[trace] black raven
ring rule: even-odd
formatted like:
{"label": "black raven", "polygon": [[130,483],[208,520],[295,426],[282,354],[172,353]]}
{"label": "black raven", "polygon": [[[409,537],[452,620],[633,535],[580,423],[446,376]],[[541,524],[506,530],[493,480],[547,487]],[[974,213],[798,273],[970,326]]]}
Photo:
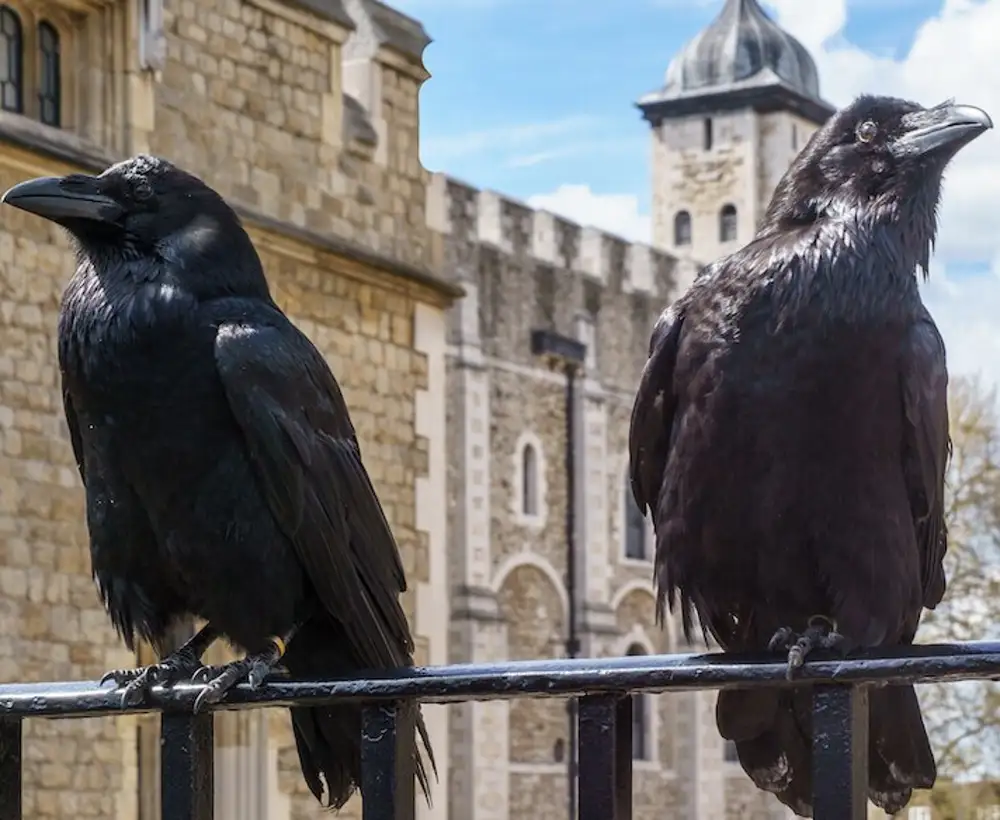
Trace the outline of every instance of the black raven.
{"label": "black raven", "polygon": [[[690,638],[694,610],[704,630],[726,650],[788,650],[789,675],[813,648],[850,649],[912,643],[923,607],[934,608],[943,597],[946,530],[943,515],[944,476],[950,448],[946,399],[947,376],[944,345],[918,291],[917,268],[927,272],[943,172],[956,152],[993,124],[978,108],[948,103],[929,108],[891,97],[861,96],[817,131],[779,183],[756,235],[747,246],[703,268],[689,290],[660,316],[654,328],[630,423],[631,486],[640,509],[651,511],[656,533],[655,574],[659,619],[679,601],[684,632]],[[734,741],[742,766],[760,788],[774,793],[800,816],[811,816],[810,692],[771,689],[721,692],[716,707],[721,736]],[[913,687],[877,688],[870,693],[870,799],[891,814],[908,803],[913,788],[930,788],[936,779],[936,767]]]}
{"label": "black raven", "polygon": [[[412,665],[413,640],[398,595],[407,588],[398,549],[369,478],[341,389],[321,355],[273,302],[259,256],[234,211],[203,181],[160,158],[140,154],[99,174],[32,179],[7,190],[2,202],[61,224],[75,240],[79,264],[62,297],[58,345],[65,413],[77,465],[85,487],[92,569],[111,621],[131,650],[138,635],[158,648],[179,618],[194,615],[208,622],[184,647],[149,668],[108,673],[124,690],[123,703],[138,701],[151,684],[190,676],[209,681],[194,708],[221,700],[226,691],[244,678],[257,687],[280,660],[293,677],[326,679],[359,671]],[[302,773],[316,798],[338,808],[350,797],[360,778],[360,709],[354,706],[290,709]],[[245,659],[218,669],[201,666],[202,653],[220,636],[249,653]],[[418,778],[429,800],[429,785],[420,750],[413,746]],[[417,727],[432,766],[435,762],[420,714]]]}

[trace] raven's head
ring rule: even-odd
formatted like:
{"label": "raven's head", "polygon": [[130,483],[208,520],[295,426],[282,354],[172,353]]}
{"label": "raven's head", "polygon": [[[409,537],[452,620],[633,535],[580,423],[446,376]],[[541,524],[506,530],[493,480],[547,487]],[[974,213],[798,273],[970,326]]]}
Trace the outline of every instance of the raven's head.
{"label": "raven's head", "polygon": [[989,116],[979,108],[947,102],[928,108],[897,98],[864,95],[836,113],[814,135],[790,167],[776,189],[763,224],[778,227],[811,222],[821,217],[865,208],[874,215],[884,214],[890,218],[914,219],[933,232],[935,210],[945,167],[958,151],[993,125]]}
{"label": "raven's head", "polygon": [[240,257],[257,258],[235,212],[218,193],[197,177],[161,158],[140,154],[111,166],[99,175],[73,174],[62,177],[41,177],[17,184],[3,194],[2,202],[53,221],[70,231],[83,254],[95,263],[153,259],[206,275],[216,261],[236,262]]}

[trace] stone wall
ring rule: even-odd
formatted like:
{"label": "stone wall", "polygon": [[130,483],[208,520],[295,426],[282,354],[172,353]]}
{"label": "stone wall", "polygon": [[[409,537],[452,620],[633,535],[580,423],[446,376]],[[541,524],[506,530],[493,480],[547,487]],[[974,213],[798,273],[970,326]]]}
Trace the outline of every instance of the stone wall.
{"label": "stone wall", "polygon": [[[726,112],[707,111],[702,114],[662,120],[652,131],[652,194],[653,240],[656,245],[686,258],[704,264],[733,251],[750,241],[770,201],[774,188],[795,156],[802,150],[817,128],[814,122],[786,111],[761,113],[749,108]],[[720,239],[720,211],[725,204],[737,208],[737,229],[735,239],[725,242]],[[683,246],[675,246],[674,217],[681,210],[691,215],[691,243]],[[706,122],[712,122],[711,147],[705,147]]]}
{"label": "stone wall", "polygon": [[[404,262],[426,266],[428,258],[423,167],[419,166],[418,91],[427,74],[420,61],[427,39],[421,28],[412,40],[398,45],[385,31],[369,59],[376,110],[367,110],[342,84],[342,50],[358,26],[371,25],[371,15],[391,13],[378,3],[354,2],[354,19],[337,3],[324,4],[332,13],[321,16],[277,0],[181,0],[164,6],[165,58],[160,81],[153,85],[153,117],[146,134],[150,151],[177,160],[196,173],[210,174],[223,194],[268,216],[309,229],[353,241]],[[393,11],[394,20],[407,20]]]}
{"label": "stone wall", "polygon": [[[653,239],[659,246],[689,255],[704,262],[708,262],[745,244],[754,234],[758,199],[756,165],[759,139],[757,114],[750,109],[663,121],[652,133],[653,221]],[[683,209],[691,215],[691,245],[679,248],[674,245],[674,216]],[[720,210],[728,204],[737,209],[737,228],[735,241],[720,242]],[[707,149],[703,141],[706,119],[712,122],[712,145]]]}

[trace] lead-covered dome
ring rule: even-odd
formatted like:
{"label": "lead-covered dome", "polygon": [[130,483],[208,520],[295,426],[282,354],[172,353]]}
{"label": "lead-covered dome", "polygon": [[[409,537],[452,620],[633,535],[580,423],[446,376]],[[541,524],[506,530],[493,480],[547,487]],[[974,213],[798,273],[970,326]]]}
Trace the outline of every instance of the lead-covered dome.
{"label": "lead-covered dome", "polygon": [[726,0],[723,9],[708,27],[683,47],[668,68],[662,93],[666,97],[676,97],[722,90],[732,87],[772,83],[776,80],[793,91],[812,99],[820,99],[818,74],[815,63],[806,49],[798,40],[778,26],[764,11],[756,0]]}

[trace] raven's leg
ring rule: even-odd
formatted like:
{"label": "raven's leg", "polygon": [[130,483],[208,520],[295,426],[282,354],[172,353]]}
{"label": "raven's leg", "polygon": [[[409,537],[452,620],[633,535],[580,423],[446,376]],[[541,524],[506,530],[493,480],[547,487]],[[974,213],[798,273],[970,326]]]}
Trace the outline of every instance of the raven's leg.
{"label": "raven's leg", "polygon": [[131,669],[114,670],[105,674],[100,681],[101,685],[109,680],[114,680],[118,687],[125,686],[122,696],[122,706],[135,705],[154,684],[170,683],[192,675],[201,667],[201,657],[213,642],[220,637],[219,631],[210,624],[207,624],[179,648],[157,663],[148,666]]}
{"label": "raven's leg", "polygon": [[199,712],[203,705],[217,703],[222,700],[228,691],[245,679],[253,689],[259,688],[284,654],[287,646],[300,627],[297,623],[283,635],[270,638],[270,646],[264,651],[256,654],[248,655],[244,658],[221,667],[202,666],[192,677],[193,682],[208,682],[196,700],[193,711]]}
{"label": "raven's leg", "polygon": [[809,619],[807,628],[799,635],[788,627],[781,628],[772,637],[768,647],[769,651],[788,650],[788,664],[786,676],[790,680],[796,668],[801,667],[809,653],[817,649],[824,649],[843,652],[847,647],[847,639],[836,631],[836,623],[826,616],[814,615]]}

